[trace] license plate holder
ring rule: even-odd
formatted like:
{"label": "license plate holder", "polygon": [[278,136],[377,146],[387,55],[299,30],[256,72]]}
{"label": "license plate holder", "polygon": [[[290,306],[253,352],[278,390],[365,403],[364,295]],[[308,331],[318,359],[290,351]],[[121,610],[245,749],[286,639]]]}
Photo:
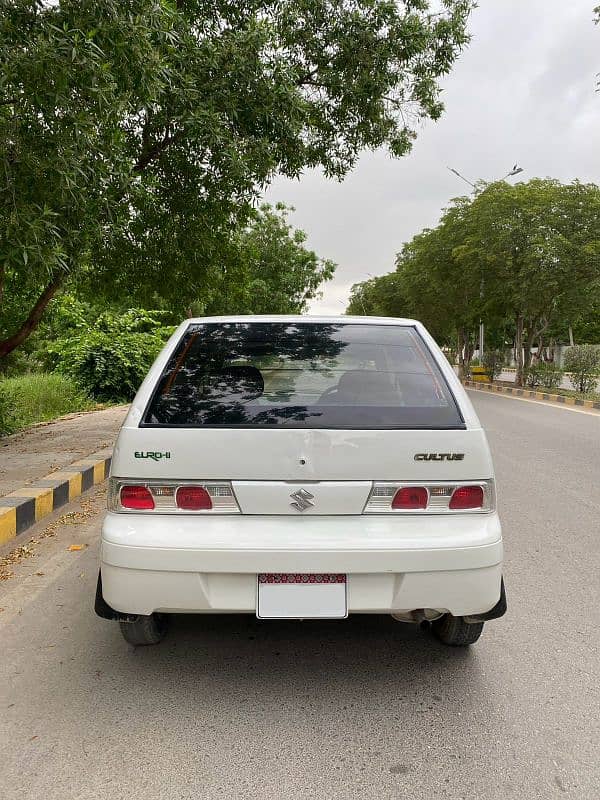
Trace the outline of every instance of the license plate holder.
{"label": "license plate holder", "polygon": [[325,574],[307,573],[299,574],[277,573],[275,574],[258,574],[257,579],[257,593],[256,614],[259,619],[342,619],[347,617],[347,576],[343,574]]}

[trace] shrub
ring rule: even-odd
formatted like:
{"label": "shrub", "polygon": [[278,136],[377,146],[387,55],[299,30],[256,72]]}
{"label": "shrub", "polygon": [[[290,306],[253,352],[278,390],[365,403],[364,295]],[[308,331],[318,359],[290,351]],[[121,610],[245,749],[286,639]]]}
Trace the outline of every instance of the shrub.
{"label": "shrub", "polygon": [[15,430],[12,412],[12,407],[9,395],[5,387],[6,381],[0,381],[0,437],[11,433]]}
{"label": "shrub", "polygon": [[560,386],[564,374],[562,370],[553,363],[549,362],[540,362],[530,366],[525,371],[525,385],[531,388],[536,388],[540,386],[547,389],[555,389]]}
{"label": "shrub", "polygon": [[91,400],[72,379],[64,375],[43,373],[33,373],[17,377],[4,379],[0,383],[0,434],[4,435],[15,432],[38,422],[54,419],[68,413],[90,409],[94,405]]}
{"label": "shrub", "polygon": [[569,348],[565,353],[564,362],[564,366],[567,372],[571,373],[570,377],[570,381],[573,387],[579,392],[584,394],[595,390],[597,381],[600,376],[600,347],[589,345],[578,345]]}
{"label": "shrub", "polygon": [[505,355],[502,349],[491,349],[484,352],[482,359],[482,365],[485,369],[491,381],[494,381],[500,374],[505,364]]}
{"label": "shrub", "polygon": [[102,401],[128,402],[132,399],[154,360],[174,328],[164,326],[165,312],[132,309],[122,314],[107,311],[97,319],[93,328],[79,329],[68,338],[59,340],[49,347],[49,354],[55,358],[56,370],[73,378],[93,397]]}

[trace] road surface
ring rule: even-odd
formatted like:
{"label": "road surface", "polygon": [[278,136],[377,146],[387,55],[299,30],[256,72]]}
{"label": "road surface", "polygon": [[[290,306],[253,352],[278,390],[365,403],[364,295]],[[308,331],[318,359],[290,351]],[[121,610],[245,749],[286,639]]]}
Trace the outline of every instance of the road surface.
{"label": "road surface", "polygon": [[[462,798],[481,800],[572,798],[595,800],[600,797],[599,587],[600,555],[600,415],[474,392],[471,396],[488,431],[495,459],[507,549],[506,577],[510,614],[488,625],[480,642],[468,651],[446,649],[425,632],[384,617],[358,617],[345,622],[261,623],[250,617],[176,618],[170,638],[158,647],[133,650],[123,642],[116,625],[96,618],[91,611],[102,495],[83,501],[85,511],[50,529],[52,535],[31,546],[36,554],[11,568],[16,576],[0,583],[0,794],[3,800],[229,799],[267,798],[364,800]],[[90,545],[82,550],[68,551],[70,544]]]}

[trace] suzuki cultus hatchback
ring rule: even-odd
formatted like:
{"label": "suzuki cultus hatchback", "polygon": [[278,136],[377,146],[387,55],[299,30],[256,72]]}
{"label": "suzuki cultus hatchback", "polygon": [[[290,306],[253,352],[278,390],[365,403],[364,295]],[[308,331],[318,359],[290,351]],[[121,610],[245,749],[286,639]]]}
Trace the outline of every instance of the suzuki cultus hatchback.
{"label": "suzuki cultus hatchback", "polygon": [[506,605],[502,576],[502,542],[491,457],[484,432],[456,375],[424,327],[416,321],[383,318],[289,317],[213,317],[186,321],[169,340],[138,392],[119,435],[112,462],[107,515],[103,527],[96,611],[103,617],[119,620],[124,639],[135,645],[157,643],[165,635],[169,613],[252,613],[263,619],[345,618],[350,614],[389,614],[404,622],[430,622],[437,637],[448,645],[469,645],[479,638],[485,621],[503,615]]}

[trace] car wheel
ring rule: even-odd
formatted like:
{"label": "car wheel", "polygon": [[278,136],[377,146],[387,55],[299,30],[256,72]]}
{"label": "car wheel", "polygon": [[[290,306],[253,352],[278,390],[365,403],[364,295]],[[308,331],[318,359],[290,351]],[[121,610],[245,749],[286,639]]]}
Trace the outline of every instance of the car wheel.
{"label": "car wheel", "polygon": [[466,646],[475,643],[481,635],[484,626],[484,622],[474,623],[466,623],[462,617],[456,617],[450,614],[447,614],[432,623],[432,629],[436,637],[445,644],[451,646]]}
{"label": "car wheel", "polygon": [[121,632],[125,640],[130,644],[136,646],[140,646],[151,645],[160,643],[167,633],[168,625],[168,618],[164,615],[155,613],[150,615],[141,615],[133,622],[127,622],[121,621],[120,626]]}

